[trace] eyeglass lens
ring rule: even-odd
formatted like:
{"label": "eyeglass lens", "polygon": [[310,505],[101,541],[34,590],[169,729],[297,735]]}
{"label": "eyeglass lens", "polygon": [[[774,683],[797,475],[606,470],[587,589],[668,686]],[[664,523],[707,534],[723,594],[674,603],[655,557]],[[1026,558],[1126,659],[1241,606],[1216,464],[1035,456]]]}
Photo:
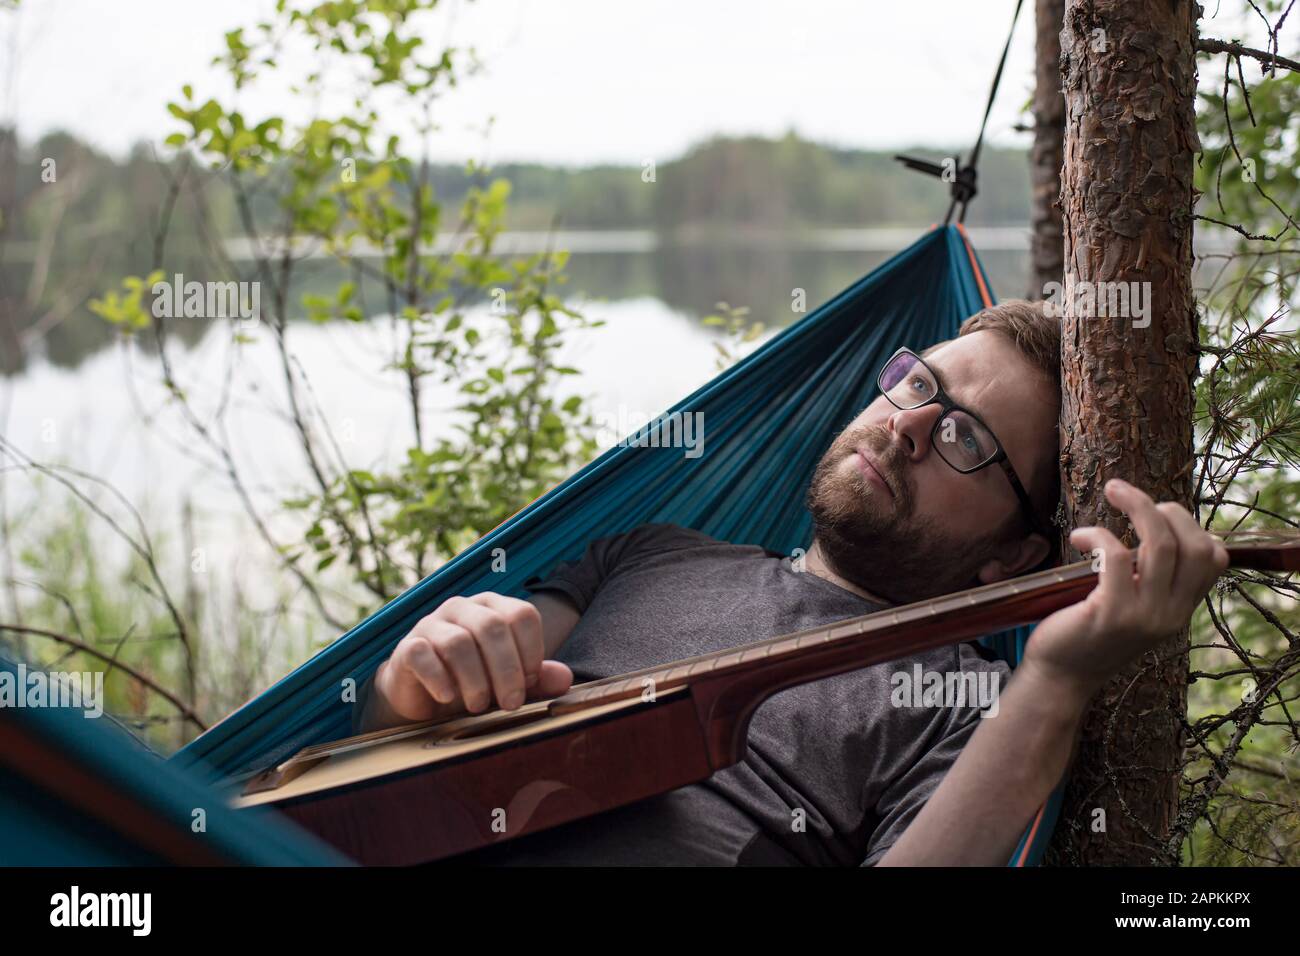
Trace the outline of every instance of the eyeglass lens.
{"label": "eyeglass lens", "polygon": [[[937,424],[935,449],[945,461],[960,471],[969,471],[992,459],[997,454],[997,444],[991,432],[976,419],[963,411],[954,409],[945,414]],[[938,385],[929,369],[914,356],[904,353],[894,357],[886,366],[880,375],[880,386],[890,401],[900,408],[908,409],[918,407],[932,401],[938,392]]]}

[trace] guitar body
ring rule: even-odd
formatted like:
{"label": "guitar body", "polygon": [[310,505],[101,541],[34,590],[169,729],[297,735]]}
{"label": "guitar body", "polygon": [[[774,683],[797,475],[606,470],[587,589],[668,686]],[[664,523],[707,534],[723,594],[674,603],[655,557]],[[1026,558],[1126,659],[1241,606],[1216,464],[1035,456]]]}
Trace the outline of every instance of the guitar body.
{"label": "guitar body", "polygon": [[406,865],[432,861],[520,837],[706,779],[713,771],[693,696],[684,688],[661,695],[651,703],[636,697],[591,710],[554,717],[547,715],[547,702],[439,724],[418,735],[376,743],[331,756],[279,788],[239,798],[236,807],[270,804],[356,861],[370,865]]}

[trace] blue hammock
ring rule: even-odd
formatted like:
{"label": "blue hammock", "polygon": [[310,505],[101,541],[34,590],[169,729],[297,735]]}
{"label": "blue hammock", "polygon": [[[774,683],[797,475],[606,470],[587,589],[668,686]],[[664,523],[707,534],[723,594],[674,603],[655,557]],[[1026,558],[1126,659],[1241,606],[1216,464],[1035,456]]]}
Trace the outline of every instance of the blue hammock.
{"label": "blue hammock", "polygon": [[[657,455],[629,444],[617,445],[536,500],[177,753],[173,760],[222,776],[264,768],[307,746],[349,735],[351,712],[343,688],[368,677],[416,622],[449,597],[488,590],[525,598],[524,580],[548,572],[558,561],[578,558],[590,540],[650,522],[673,522],[733,543],[758,545],[786,554],[807,545],[812,535],[811,516],[799,506],[818,459],[832,440],[874,396],[876,369],[899,346],[921,348],[955,336],[961,321],[992,301],[986,276],[960,225],[935,228],[814,312],[796,322],[667,411],[703,412],[709,424],[709,454],[691,460],[669,450]],[[1061,795],[1059,787],[1029,826],[1009,865],[1037,864],[1054,826]],[[982,639],[1013,667],[1019,661],[1028,629]],[[492,570],[493,551],[501,547],[509,556],[507,572]]]}
{"label": "blue hammock", "polygon": [[[110,717],[87,718],[81,710],[52,707],[5,707],[0,707],[0,866],[76,866],[181,864],[346,865],[351,861],[272,811],[250,817],[225,807],[226,796],[146,749],[127,732],[114,726]],[[0,657],[0,671],[19,677],[20,667]]]}

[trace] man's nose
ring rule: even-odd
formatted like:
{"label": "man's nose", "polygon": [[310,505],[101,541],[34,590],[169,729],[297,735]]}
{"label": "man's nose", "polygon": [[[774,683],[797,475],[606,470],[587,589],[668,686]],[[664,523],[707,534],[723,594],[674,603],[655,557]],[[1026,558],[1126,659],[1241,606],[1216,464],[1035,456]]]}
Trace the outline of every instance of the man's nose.
{"label": "man's nose", "polygon": [[931,436],[936,422],[943,412],[938,403],[932,403],[915,409],[896,409],[889,418],[888,423],[891,434],[901,445],[905,455],[911,460],[920,461],[929,453],[931,446]]}

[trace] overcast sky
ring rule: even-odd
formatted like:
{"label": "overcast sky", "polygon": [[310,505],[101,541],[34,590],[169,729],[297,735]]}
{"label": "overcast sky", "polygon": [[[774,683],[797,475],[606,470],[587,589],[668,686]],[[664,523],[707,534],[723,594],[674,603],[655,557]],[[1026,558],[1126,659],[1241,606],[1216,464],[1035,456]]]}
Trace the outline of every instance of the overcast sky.
{"label": "overcast sky", "polygon": [[[1014,0],[653,0],[452,0],[429,25],[429,43],[476,46],[486,70],[449,94],[438,107],[442,129],[432,145],[436,159],[528,159],[576,165],[672,158],[691,144],[716,133],[779,135],[792,128],[806,138],[837,145],[884,148],[917,144],[970,147],[1014,8]],[[25,0],[18,14],[0,14],[0,120],[17,123],[25,138],[64,128],[116,154],[142,139],[157,141],[177,128],[164,106],[189,81],[200,98],[228,91],[209,59],[221,49],[224,31],[253,24],[271,5],[270,0]],[[1032,89],[1033,3],[1025,3],[988,135],[996,143],[1025,144],[1028,137],[1012,130]],[[240,102],[251,118],[276,113],[300,117],[288,98],[261,90]],[[290,58],[285,64],[304,74],[311,61]],[[488,115],[495,118],[487,147],[481,131]]]}

